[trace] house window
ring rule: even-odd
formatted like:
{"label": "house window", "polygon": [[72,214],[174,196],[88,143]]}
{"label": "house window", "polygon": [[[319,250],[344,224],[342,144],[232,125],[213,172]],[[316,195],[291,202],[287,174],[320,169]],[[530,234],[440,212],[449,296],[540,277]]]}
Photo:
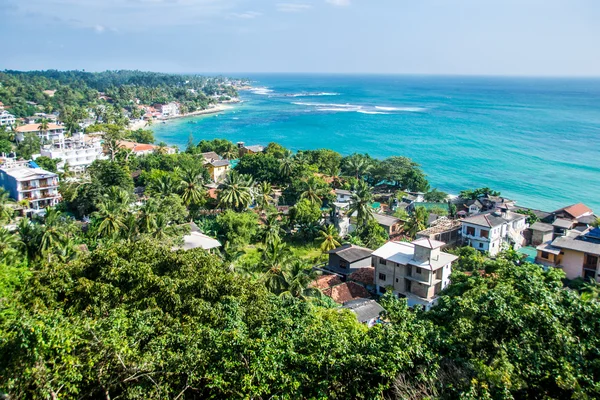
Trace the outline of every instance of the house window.
{"label": "house window", "polygon": [[348,269],[348,262],[344,260],[340,260],[339,265],[340,268],[343,269]]}
{"label": "house window", "polygon": [[379,280],[384,281],[386,281],[386,275],[382,273],[379,273]]}
{"label": "house window", "polygon": [[386,265],[386,260],[382,258],[379,258],[379,263],[382,265]]}
{"label": "house window", "polygon": [[469,235],[474,236],[475,234],[475,228],[473,227],[467,227],[466,230],[466,234]]}
{"label": "house window", "polygon": [[588,254],[587,256],[586,254],[586,265],[589,266],[593,267],[597,266],[598,261],[598,257],[593,255]]}
{"label": "house window", "polygon": [[541,258],[545,259],[549,259],[549,253],[547,252],[542,251],[541,254]]}
{"label": "house window", "polygon": [[386,289],[385,288],[380,286],[379,288],[379,292],[382,294],[385,294],[386,293]]}
{"label": "house window", "polygon": [[485,230],[481,230],[480,233],[481,231],[481,237],[485,238],[489,238],[489,231]]}
{"label": "house window", "polygon": [[483,248],[483,243],[479,243],[479,248]]}
{"label": "house window", "polygon": [[422,274],[422,269],[418,267],[417,267],[415,272],[417,273],[415,274],[420,274],[418,275]]}
{"label": "house window", "polygon": [[400,282],[399,281],[398,277],[397,279],[396,277],[396,283]]}

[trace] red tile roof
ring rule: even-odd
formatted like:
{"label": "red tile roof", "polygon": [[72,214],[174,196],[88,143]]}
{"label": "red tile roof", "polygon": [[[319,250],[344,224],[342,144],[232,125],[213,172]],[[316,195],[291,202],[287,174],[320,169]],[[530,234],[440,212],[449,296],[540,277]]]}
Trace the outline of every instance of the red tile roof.
{"label": "red tile roof", "polygon": [[587,214],[591,214],[592,210],[588,207],[582,203],[578,203],[567,207],[563,209],[563,210],[574,218],[579,218]]}
{"label": "red tile roof", "polygon": [[374,283],[375,268],[371,267],[365,267],[357,270],[348,276],[350,280],[362,283],[368,285],[373,285]]}
{"label": "red tile roof", "polygon": [[320,290],[328,289],[336,285],[338,285],[342,283],[341,279],[336,275],[323,275],[314,280],[311,284],[311,286]]}
{"label": "red tile roof", "polygon": [[336,303],[343,304],[349,301],[361,298],[369,298],[370,296],[369,292],[362,286],[354,282],[347,282],[322,291],[324,292],[322,293],[332,298]]}
{"label": "red tile roof", "polygon": [[[23,133],[32,132],[39,132],[40,123],[33,123],[31,124],[27,124],[17,127],[15,131]],[[64,127],[53,123],[49,123],[48,126],[48,131],[60,129],[64,129]]]}

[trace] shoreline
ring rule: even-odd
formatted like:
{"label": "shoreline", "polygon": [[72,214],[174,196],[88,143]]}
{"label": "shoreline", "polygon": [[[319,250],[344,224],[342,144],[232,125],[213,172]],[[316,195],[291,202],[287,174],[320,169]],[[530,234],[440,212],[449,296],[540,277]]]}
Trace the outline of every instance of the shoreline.
{"label": "shoreline", "polygon": [[233,102],[226,104],[220,103],[214,107],[209,108],[188,113],[180,115],[160,118],[153,120],[151,124],[148,124],[148,121],[137,121],[129,125],[126,129],[133,131],[141,129],[152,129],[152,126],[156,124],[166,123],[166,122],[178,119],[197,116],[215,114],[223,112],[234,109],[234,106],[228,104],[236,104],[239,102]]}

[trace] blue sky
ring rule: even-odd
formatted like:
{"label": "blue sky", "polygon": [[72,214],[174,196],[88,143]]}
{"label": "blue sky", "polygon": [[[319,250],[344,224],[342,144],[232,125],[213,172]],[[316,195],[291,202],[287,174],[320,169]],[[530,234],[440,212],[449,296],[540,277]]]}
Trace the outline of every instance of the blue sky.
{"label": "blue sky", "polygon": [[0,0],[0,34],[3,50],[0,59],[0,69],[83,69],[91,71],[122,68],[172,72],[292,72],[456,74],[600,76],[600,0],[240,0]]}

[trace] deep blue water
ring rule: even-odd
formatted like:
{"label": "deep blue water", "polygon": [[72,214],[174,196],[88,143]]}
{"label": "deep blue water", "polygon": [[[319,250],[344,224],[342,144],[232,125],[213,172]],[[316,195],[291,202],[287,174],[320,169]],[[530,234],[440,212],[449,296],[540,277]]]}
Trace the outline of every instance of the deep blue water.
{"label": "deep blue water", "polygon": [[255,75],[253,87],[268,88],[242,92],[243,103],[224,114],[181,119],[154,126],[156,139],[184,148],[191,133],[195,140],[221,138],[253,144],[267,144],[274,141],[294,150],[301,149],[331,148],[345,155],[359,152],[382,158],[394,155],[408,156],[421,164],[433,187],[452,193],[469,188],[489,186],[516,200],[519,204],[550,211],[569,204],[582,201],[600,213],[600,79],[397,76],[303,75]]}

